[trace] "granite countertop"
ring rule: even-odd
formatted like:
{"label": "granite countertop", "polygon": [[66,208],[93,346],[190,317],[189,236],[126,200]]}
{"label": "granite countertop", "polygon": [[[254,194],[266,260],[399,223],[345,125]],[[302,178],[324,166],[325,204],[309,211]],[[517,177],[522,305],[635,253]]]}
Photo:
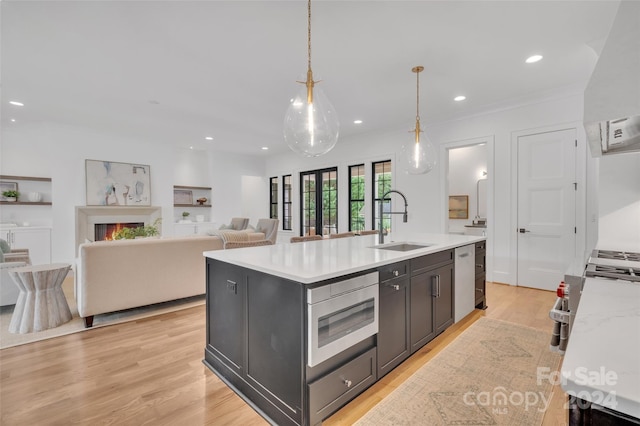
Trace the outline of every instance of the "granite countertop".
{"label": "granite countertop", "polygon": [[309,284],[362,271],[428,254],[485,240],[487,237],[450,234],[412,234],[408,239],[396,234],[385,237],[385,245],[394,242],[410,242],[420,244],[432,244],[427,247],[403,252],[373,248],[379,245],[377,235],[358,236],[347,238],[329,239],[299,243],[284,243],[275,245],[229,250],[219,250],[203,252],[206,257],[255,270],[305,284]]}
{"label": "granite countertop", "polygon": [[563,390],[570,394],[633,417],[640,418],[640,284],[626,281],[591,278],[586,278],[575,319],[561,369]]}

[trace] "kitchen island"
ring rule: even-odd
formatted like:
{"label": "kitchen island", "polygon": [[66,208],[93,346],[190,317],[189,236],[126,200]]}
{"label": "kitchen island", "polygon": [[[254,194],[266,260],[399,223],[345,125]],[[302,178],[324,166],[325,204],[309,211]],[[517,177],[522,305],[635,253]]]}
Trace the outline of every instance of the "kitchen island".
{"label": "kitchen island", "polygon": [[640,284],[627,281],[590,278],[586,278],[575,319],[561,369],[562,388],[571,398],[569,405],[570,425],[591,425],[612,424],[621,425],[640,424]]}
{"label": "kitchen island", "polygon": [[483,248],[485,237],[439,234],[413,235],[403,246],[393,241],[379,245],[377,235],[207,252],[207,336],[204,363],[250,405],[270,422],[281,425],[301,425],[318,424],[375,382],[381,377],[453,323],[455,286],[454,251],[457,247],[480,244]]}

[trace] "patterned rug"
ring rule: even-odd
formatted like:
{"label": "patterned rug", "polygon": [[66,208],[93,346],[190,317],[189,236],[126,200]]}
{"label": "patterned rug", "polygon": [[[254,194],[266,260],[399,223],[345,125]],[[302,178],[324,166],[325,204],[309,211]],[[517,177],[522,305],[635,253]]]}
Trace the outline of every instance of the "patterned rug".
{"label": "patterned rug", "polygon": [[356,426],[385,425],[540,425],[551,396],[552,380],[548,380],[549,374],[558,371],[561,356],[549,350],[550,333],[503,321],[485,318],[480,318],[444,349],[359,420]]}

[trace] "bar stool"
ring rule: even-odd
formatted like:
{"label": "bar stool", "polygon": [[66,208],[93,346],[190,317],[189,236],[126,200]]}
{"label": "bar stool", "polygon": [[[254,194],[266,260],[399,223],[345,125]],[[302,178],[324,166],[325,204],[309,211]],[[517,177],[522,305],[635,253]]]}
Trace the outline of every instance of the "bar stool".
{"label": "bar stool", "polygon": [[9,271],[9,275],[19,287],[20,291],[9,326],[9,332],[21,334],[40,331],[58,326],[71,320],[72,316],[61,286],[71,266],[63,263],[35,265],[13,268]]}

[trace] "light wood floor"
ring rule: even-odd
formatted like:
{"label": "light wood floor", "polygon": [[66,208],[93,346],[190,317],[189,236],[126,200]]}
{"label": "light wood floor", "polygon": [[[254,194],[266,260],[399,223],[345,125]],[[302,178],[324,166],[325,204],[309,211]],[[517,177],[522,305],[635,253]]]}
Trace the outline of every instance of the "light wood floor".
{"label": "light wood floor", "polygon": [[[49,425],[92,424],[141,425],[267,425],[265,421],[202,364],[205,340],[205,314],[203,306],[133,322],[125,323],[7,349],[0,350],[0,425]],[[491,317],[550,331],[552,325],[547,313],[556,297],[552,292],[487,283],[488,310],[476,311],[444,332],[356,399],[325,421],[325,425],[350,425],[383,398],[481,316]],[[550,409],[545,414],[544,425],[565,425],[564,393],[556,386]]]}

